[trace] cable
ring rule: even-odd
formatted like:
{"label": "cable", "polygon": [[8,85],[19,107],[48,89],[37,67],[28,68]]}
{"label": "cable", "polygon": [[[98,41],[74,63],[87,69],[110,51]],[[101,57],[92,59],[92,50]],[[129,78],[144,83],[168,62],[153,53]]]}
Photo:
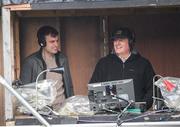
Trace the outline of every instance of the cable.
{"label": "cable", "polygon": [[154,96],[151,98],[158,100],[158,101],[162,101],[165,102],[165,100],[161,98],[155,97]]}
{"label": "cable", "polygon": [[120,124],[121,126],[121,118],[123,114],[124,112],[125,114],[125,110],[126,112],[129,107],[130,105],[131,107],[131,105],[134,101],[131,100],[129,101],[123,98],[117,96],[113,94],[113,96],[117,98],[118,99],[120,99],[128,103],[128,104],[123,110],[117,117],[117,124],[119,125]]}
{"label": "cable", "polygon": [[118,127],[124,122],[126,122],[140,118],[153,114],[163,112],[171,112],[175,110],[173,109],[163,109],[165,110],[160,110],[149,112],[145,114],[132,118],[127,119],[125,120],[121,120],[117,121],[117,125]]}
{"label": "cable", "polygon": [[119,123],[121,126],[122,122],[121,118],[123,114],[124,112],[125,114],[125,110],[126,112],[129,107],[133,102],[134,101],[129,101],[129,103],[118,116],[117,120],[117,124],[119,127]]}
{"label": "cable", "polygon": [[39,73],[36,79],[35,88],[36,86],[36,112],[38,109],[37,105],[38,107],[38,82],[39,78],[41,75],[42,74],[46,72],[50,72],[63,73],[65,71],[64,68],[65,67],[58,67],[54,68],[50,68],[43,71]]}
{"label": "cable", "polygon": [[111,96],[116,97],[114,98],[120,99],[126,102],[127,103],[129,104],[124,108],[122,112],[118,114],[120,115],[117,116],[117,123],[119,124],[120,123],[121,125],[121,118],[123,114],[123,112],[124,114],[126,110],[127,112],[127,110],[131,105],[134,101],[132,100],[127,100],[123,98],[119,97],[111,92]]}
{"label": "cable", "polygon": [[118,114],[119,112],[108,109],[107,108],[103,108],[103,110],[113,113],[114,113]]}
{"label": "cable", "polygon": [[37,112],[38,109],[38,80],[42,73],[43,74],[45,72],[49,72],[49,69],[47,69],[39,73],[36,79],[35,87],[36,89],[36,105],[35,108]]}
{"label": "cable", "polygon": [[108,123],[117,122],[115,121],[106,121],[108,120],[104,121],[98,120],[99,121],[93,120],[79,120],[78,118],[77,122],[92,123]]}
{"label": "cable", "polygon": [[124,101],[128,103],[129,105],[129,101],[121,97],[117,97],[119,96],[112,94],[110,95],[116,98]]}
{"label": "cable", "polygon": [[155,104],[157,99],[154,97],[156,97],[155,92],[155,78],[159,77],[162,78],[162,76],[160,75],[155,75],[153,78],[153,98],[152,96],[153,100],[153,105],[152,103],[153,110],[157,110],[155,109],[157,108]]}

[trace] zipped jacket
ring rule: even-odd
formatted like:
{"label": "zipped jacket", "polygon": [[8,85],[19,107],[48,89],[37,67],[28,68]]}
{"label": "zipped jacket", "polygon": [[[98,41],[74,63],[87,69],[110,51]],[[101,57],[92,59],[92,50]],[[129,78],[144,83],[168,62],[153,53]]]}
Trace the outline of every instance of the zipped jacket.
{"label": "zipped jacket", "polygon": [[[45,61],[43,60],[42,53],[42,49],[40,49],[40,50],[27,57],[24,62],[20,72],[20,79],[23,85],[30,83],[35,82],[38,75],[42,71],[47,69]],[[66,57],[62,52],[59,52],[55,54],[56,63],[58,67],[64,67],[63,80],[64,84],[65,94],[66,98],[71,96],[75,93],[73,93],[73,88],[72,81],[70,73],[68,61]],[[42,76],[39,77],[39,81],[40,80],[46,79],[46,73],[43,73]]]}
{"label": "zipped jacket", "polygon": [[95,68],[95,70],[90,81],[90,83],[101,82],[117,80],[128,79],[133,79],[135,94],[135,101],[138,102],[146,102],[147,106],[147,110],[148,109],[152,106],[152,98],[153,82],[153,78],[155,74],[152,66],[150,62],[139,54],[137,53],[131,53],[131,56],[123,63],[121,59],[115,54],[110,54],[105,57],[100,59]]}

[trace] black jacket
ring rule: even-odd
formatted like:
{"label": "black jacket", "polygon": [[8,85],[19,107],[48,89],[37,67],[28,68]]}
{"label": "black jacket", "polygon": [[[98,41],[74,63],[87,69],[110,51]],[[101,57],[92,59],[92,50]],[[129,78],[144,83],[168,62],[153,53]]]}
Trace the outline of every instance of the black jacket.
{"label": "black jacket", "polygon": [[137,102],[144,101],[147,103],[147,109],[149,109],[151,107],[152,103],[152,99],[153,81],[153,77],[155,74],[151,64],[148,60],[144,58],[137,53],[135,54],[132,53],[125,63],[123,63],[119,57],[117,55],[113,54],[108,55],[105,57],[99,60],[99,61],[96,66],[95,70],[90,81],[90,83],[100,82],[117,80],[128,79],[132,78],[134,83],[135,95],[135,99]]}
{"label": "black jacket", "polygon": [[[25,84],[35,82],[38,75],[42,71],[47,69],[45,62],[42,57],[42,49],[38,50],[40,51],[34,53],[26,58],[21,69],[20,75],[20,79],[24,85]],[[67,58],[60,52],[59,51],[56,55],[55,53],[56,63],[58,67],[63,66],[64,68],[63,79],[65,91],[65,96],[68,97],[72,96],[74,94],[73,91],[73,87],[70,72]],[[46,79],[46,73],[42,73],[45,74],[41,76],[40,75],[39,80]]]}

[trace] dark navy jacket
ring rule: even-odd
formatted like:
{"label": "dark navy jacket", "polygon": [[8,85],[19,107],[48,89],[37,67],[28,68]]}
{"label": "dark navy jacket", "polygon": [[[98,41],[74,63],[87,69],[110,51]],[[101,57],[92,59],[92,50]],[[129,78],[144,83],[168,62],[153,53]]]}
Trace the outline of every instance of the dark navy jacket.
{"label": "dark navy jacket", "polygon": [[143,101],[147,103],[147,109],[149,109],[152,105],[152,99],[153,81],[153,77],[155,74],[151,64],[147,59],[143,58],[140,54],[136,53],[132,53],[130,57],[129,57],[124,64],[118,56],[114,54],[110,54],[105,57],[100,59],[96,66],[95,70],[90,81],[90,83],[100,82],[117,80],[128,79],[133,79],[135,92],[135,98],[137,102],[141,102]]}

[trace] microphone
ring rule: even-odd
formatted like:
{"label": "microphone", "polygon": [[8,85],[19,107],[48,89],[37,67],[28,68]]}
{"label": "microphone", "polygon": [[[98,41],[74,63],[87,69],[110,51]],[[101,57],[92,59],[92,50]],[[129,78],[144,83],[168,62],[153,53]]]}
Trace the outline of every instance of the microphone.
{"label": "microphone", "polygon": [[64,72],[64,67],[60,66],[62,67],[50,68],[47,70],[50,72],[62,73],[61,74]]}
{"label": "microphone", "polygon": [[117,97],[115,98],[119,99],[126,102],[127,103],[131,102],[121,97],[115,96],[113,97]]}

